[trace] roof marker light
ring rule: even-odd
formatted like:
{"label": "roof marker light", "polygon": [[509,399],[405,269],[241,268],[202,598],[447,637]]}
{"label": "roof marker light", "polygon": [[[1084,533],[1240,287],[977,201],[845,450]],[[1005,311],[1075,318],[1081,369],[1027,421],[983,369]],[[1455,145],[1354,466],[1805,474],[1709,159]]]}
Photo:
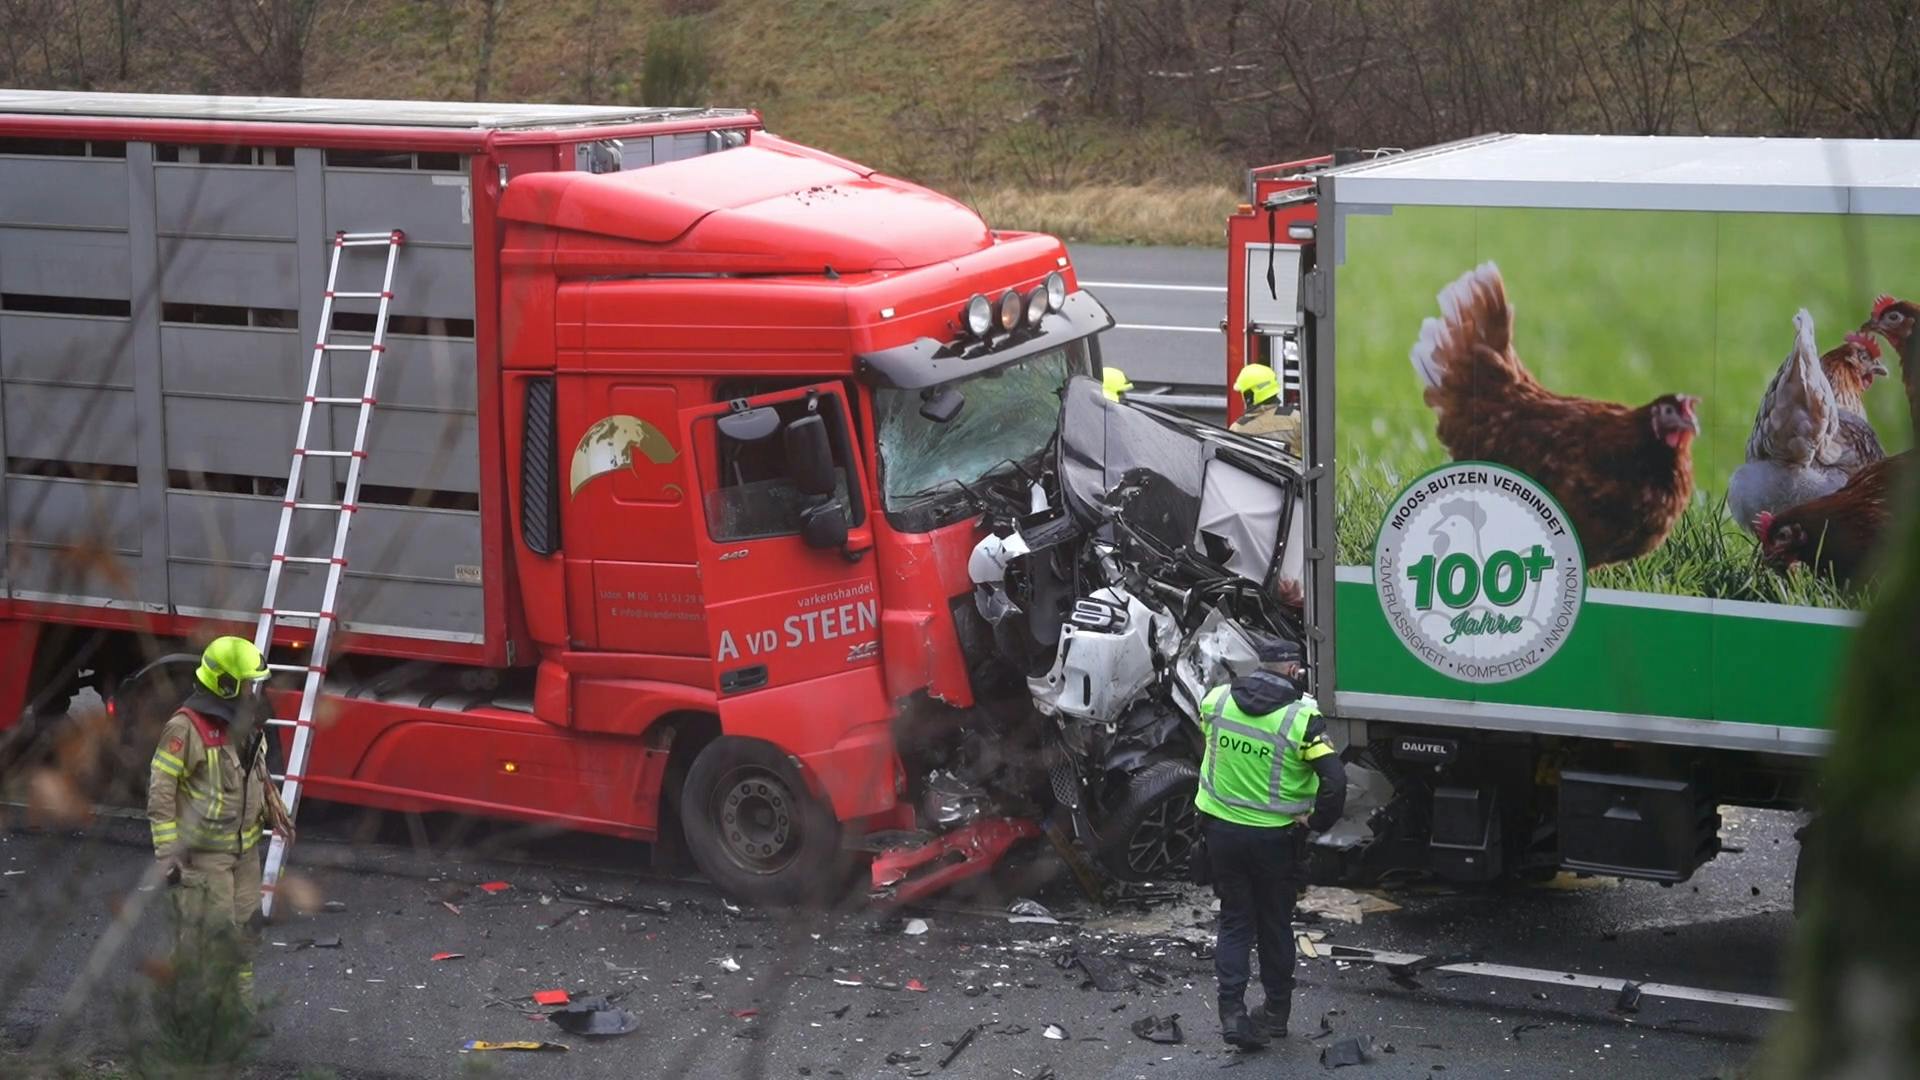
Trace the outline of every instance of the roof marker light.
{"label": "roof marker light", "polygon": [[1062,309],[1067,293],[1066,286],[1063,275],[1056,271],[1048,274],[1044,281],[1048,309],[1052,311],[1058,311]]}
{"label": "roof marker light", "polygon": [[984,295],[976,294],[969,299],[964,315],[965,325],[968,333],[975,337],[981,337],[989,332],[993,324],[993,307]]}
{"label": "roof marker light", "polygon": [[1000,299],[997,309],[997,324],[1002,331],[1011,332],[1019,325],[1023,309],[1023,299],[1017,290],[1008,290]]}

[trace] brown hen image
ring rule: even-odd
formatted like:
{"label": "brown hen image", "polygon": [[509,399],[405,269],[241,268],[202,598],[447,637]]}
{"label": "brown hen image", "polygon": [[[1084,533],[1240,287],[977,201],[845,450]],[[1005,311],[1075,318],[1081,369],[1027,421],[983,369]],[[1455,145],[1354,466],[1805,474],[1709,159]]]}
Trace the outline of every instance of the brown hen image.
{"label": "brown hen image", "polygon": [[1456,460],[1485,460],[1517,469],[1542,483],[1564,507],[1577,530],[1590,567],[1644,556],[1662,543],[1685,508],[1693,489],[1691,442],[1699,432],[1695,396],[1670,393],[1638,407],[1559,394],[1542,387],[1513,350],[1514,315],[1497,266],[1489,261],[1462,276],[1438,294],[1443,317],[1425,319],[1410,357],[1424,387],[1424,400],[1437,413],[1437,436]]}

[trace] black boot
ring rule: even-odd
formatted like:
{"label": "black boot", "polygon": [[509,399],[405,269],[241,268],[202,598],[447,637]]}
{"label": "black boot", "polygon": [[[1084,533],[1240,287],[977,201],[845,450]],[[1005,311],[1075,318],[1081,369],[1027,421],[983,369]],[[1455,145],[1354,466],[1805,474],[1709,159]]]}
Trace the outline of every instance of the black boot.
{"label": "black boot", "polygon": [[1277,1002],[1270,999],[1252,1014],[1253,1021],[1268,1037],[1275,1039],[1283,1039],[1287,1037],[1290,1017],[1290,1000]]}
{"label": "black boot", "polygon": [[1220,1008],[1220,1018],[1223,1039],[1227,1044],[1245,1050],[1263,1049],[1268,1043],[1267,1037],[1254,1022],[1242,1004],[1222,1004]]}

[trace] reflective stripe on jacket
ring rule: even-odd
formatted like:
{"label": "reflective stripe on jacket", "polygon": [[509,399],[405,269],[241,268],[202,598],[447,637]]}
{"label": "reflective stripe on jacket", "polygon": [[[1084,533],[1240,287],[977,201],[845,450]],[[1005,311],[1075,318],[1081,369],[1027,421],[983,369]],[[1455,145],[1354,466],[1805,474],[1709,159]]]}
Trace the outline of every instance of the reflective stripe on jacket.
{"label": "reflective stripe on jacket", "polygon": [[224,729],[184,707],[170,718],[162,732],[151,762],[148,798],[148,813],[156,858],[172,858],[183,850],[243,853],[258,844],[267,815],[264,782],[266,770],[264,739],[257,742],[253,769],[243,769],[237,749],[229,745]]}
{"label": "reflective stripe on jacket", "polygon": [[1202,727],[1207,740],[1195,806],[1204,813],[1232,822],[1259,827],[1284,827],[1313,810],[1321,781],[1309,761],[1335,751],[1321,739],[1308,746],[1307,728],[1319,711],[1310,700],[1302,699],[1267,714],[1249,715],[1241,710],[1224,685],[1210,692],[1202,703]]}

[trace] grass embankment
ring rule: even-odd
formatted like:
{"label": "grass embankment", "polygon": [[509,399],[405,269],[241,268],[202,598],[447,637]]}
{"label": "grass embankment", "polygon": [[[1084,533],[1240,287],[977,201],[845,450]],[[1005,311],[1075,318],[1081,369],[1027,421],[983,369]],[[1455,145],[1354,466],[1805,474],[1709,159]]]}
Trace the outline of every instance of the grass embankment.
{"label": "grass embankment", "polygon": [[[1046,231],[1078,242],[1220,246],[1226,217],[1238,200],[1239,167],[1190,131],[1163,123],[1133,127],[1038,104],[1045,98],[1025,72],[1047,51],[1030,10],[1012,0],[717,0],[674,5],[690,11],[713,67],[698,101],[761,111],[769,131],[940,190],[974,206],[996,228]],[[501,19],[486,97],[494,100],[641,103],[640,76],[649,33],[666,16],[663,5],[604,6],[583,0],[507,4]],[[473,97],[481,42],[478,21],[443,5],[370,0],[315,40],[307,90],[312,95],[467,99]],[[959,32],[966,27],[998,27],[1005,32]],[[378,87],[367,82],[368,71],[384,73]]]}

